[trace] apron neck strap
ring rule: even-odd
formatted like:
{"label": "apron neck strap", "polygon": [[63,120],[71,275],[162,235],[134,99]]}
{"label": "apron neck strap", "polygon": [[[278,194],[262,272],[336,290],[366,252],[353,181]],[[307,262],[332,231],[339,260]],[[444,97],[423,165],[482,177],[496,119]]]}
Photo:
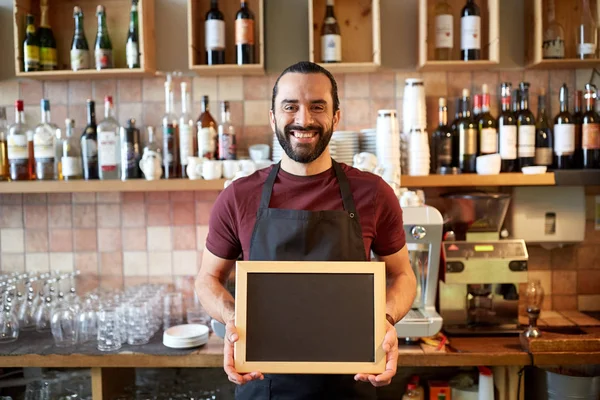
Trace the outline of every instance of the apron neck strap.
{"label": "apron neck strap", "polygon": [[[341,167],[336,161],[332,159],[332,164],[340,189],[344,210],[348,212],[356,213],[356,209],[348,180],[346,175],[343,171]],[[272,168],[263,186],[260,204],[260,209],[268,209],[269,207],[271,197],[273,188],[276,178],[281,166],[281,160]]]}

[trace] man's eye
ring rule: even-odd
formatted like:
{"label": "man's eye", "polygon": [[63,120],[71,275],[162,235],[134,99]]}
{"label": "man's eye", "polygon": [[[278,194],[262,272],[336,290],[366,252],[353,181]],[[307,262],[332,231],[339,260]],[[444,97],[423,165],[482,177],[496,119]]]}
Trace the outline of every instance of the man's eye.
{"label": "man's eye", "polygon": [[283,109],[285,110],[283,111],[293,111],[297,108],[296,107],[295,105],[285,105]]}
{"label": "man's eye", "polygon": [[313,105],[312,110],[313,108],[313,111],[317,112],[321,112],[325,110],[325,106],[323,105]]}

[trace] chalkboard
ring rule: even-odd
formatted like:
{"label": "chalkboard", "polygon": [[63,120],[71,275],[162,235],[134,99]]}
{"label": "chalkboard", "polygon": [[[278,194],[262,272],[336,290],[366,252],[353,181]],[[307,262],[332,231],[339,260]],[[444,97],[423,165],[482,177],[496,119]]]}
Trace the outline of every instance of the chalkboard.
{"label": "chalkboard", "polygon": [[236,324],[240,337],[235,346],[236,369],[240,372],[260,371],[264,373],[379,373],[385,369],[385,355],[381,347],[385,331],[385,268],[383,262],[282,262],[238,261],[236,273]]}

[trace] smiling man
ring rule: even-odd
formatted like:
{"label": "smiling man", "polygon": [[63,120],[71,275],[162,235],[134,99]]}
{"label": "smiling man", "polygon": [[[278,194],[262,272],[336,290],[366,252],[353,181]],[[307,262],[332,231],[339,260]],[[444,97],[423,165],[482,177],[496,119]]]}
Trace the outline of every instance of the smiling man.
{"label": "smiling man", "polygon": [[[280,75],[273,89],[270,123],[284,151],[281,162],[232,183],[217,199],[211,213],[205,251],[195,287],[202,303],[212,317],[226,324],[224,351],[224,368],[230,380],[236,384],[236,398],[241,400],[280,399],[376,399],[375,387],[388,385],[396,372],[398,351],[395,325],[412,306],[416,290],[416,284],[405,243],[401,209],[393,191],[380,177],[336,162],[330,156],[328,145],[341,117],[336,81],[327,70],[314,63],[300,62],[289,67]],[[240,375],[234,368],[233,344],[238,338],[234,322],[234,299],[224,286],[240,254],[247,260],[276,261],[368,261],[372,251],[385,263],[387,280],[386,298],[387,326],[383,347],[386,352],[386,371],[379,375],[360,374],[354,375],[264,375],[259,371]]]}

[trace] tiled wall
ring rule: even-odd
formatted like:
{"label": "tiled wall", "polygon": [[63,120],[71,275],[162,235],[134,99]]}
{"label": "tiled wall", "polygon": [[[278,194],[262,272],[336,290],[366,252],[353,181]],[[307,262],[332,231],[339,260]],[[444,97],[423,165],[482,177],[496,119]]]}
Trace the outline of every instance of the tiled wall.
{"label": "tiled wall", "polygon": [[[171,281],[177,277],[196,274],[201,259],[209,214],[217,192],[180,192],[174,193],[48,194],[0,195],[0,271],[29,271],[78,268],[87,276],[82,281],[86,288],[98,285],[111,287],[144,281]],[[419,73],[410,71],[336,75],[341,102],[342,118],[340,129],[360,129],[374,126],[377,110],[383,108],[396,108],[401,118],[404,78],[421,77],[425,80],[430,131],[437,123],[437,96],[458,97],[464,87],[479,91],[481,83],[487,83],[492,93],[492,113],[498,114],[497,86],[502,81],[518,82],[524,80],[531,82],[531,109],[537,110],[537,95],[543,86],[551,94],[550,105],[552,115],[558,108],[558,90],[564,82],[574,89],[577,75],[575,70],[541,71]],[[67,116],[75,119],[79,131],[85,124],[85,103],[88,98],[96,99],[98,121],[103,117],[103,96],[112,95],[115,99],[118,119],[122,123],[133,116],[142,126],[159,125],[164,108],[163,78],[127,80],[42,82],[31,80],[0,81],[0,106],[7,106],[9,121],[14,119],[14,100],[19,97],[25,101],[25,109],[30,124],[39,120],[39,100],[44,96],[51,100],[53,121],[61,125]],[[588,224],[584,244],[549,251],[531,246],[531,275],[540,277],[548,295],[544,307],[559,309],[600,309],[600,232],[594,230],[592,224],[593,196],[600,193],[598,188],[588,188]],[[248,143],[270,143],[272,135],[268,122],[271,92],[276,76],[259,77],[202,77],[186,78],[192,88],[193,114],[199,115],[201,95],[210,95],[213,116],[219,118],[217,100],[231,101],[232,117],[237,129],[240,153],[245,156]],[[176,84],[176,106],[179,110],[179,92]],[[455,106],[452,100],[448,111],[453,115]]]}

